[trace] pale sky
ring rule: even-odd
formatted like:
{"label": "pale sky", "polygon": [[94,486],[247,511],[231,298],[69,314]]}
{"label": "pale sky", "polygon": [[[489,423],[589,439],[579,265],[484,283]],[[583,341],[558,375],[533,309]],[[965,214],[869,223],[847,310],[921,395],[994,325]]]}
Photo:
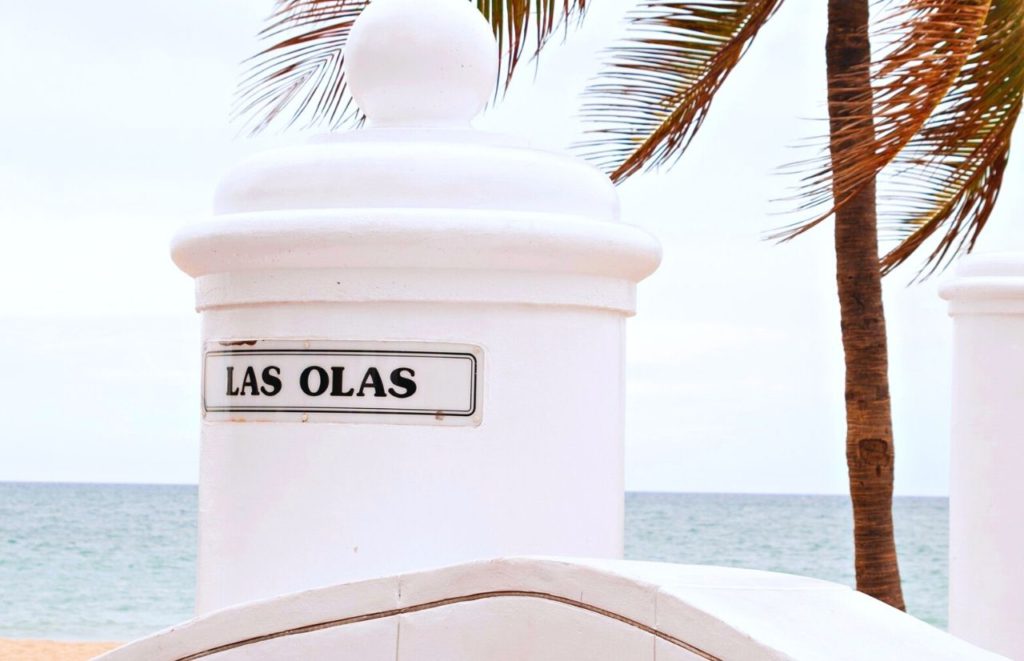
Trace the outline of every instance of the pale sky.
{"label": "pale sky", "polygon": [[[199,338],[190,279],[176,270],[168,255],[168,241],[178,227],[208,215],[216,181],[232,164],[251,152],[304,139],[299,133],[244,139],[226,117],[242,59],[257,49],[256,34],[271,0],[82,3],[60,0],[8,7],[0,31],[0,87],[6,94],[0,109],[0,277],[4,280],[0,328],[0,480],[188,483],[197,480],[199,411]],[[639,176],[620,188],[625,221],[654,233],[664,244],[664,265],[639,288],[639,315],[629,323],[626,458],[629,490],[845,493],[841,351],[829,225],[782,247],[763,241],[761,234],[787,221],[778,202],[794,181],[775,173],[798,153],[792,146],[821,131],[824,112],[824,2],[788,0],[719,95],[707,124],[680,163],[669,172]],[[906,288],[912,269],[889,278],[886,291],[896,438],[897,494],[943,494],[947,491],[951,323],[936,290],[944,277]],[[507,98],[478,122],[479,127],[526,136],[544,148],[563,149],[579,135],[578,94],[595,70],[599,49],[620,34],[624,0],[596,0],[585,28],[543,55],[537,75],[524,70]],[[1012,157],[1005,190],[979,250],[1024,248],[1024,150]]]}

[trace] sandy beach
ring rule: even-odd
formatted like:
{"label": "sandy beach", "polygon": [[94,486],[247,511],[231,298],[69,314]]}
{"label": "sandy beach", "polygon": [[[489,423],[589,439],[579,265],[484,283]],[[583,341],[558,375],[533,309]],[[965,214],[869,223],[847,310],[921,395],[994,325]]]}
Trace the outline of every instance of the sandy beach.
{"label": "sandy beach", "polygon": [[115,648],[122,644],[111,642],[63,642],[43,640],[0,639],[0,659],[11,661],[83,661]]}

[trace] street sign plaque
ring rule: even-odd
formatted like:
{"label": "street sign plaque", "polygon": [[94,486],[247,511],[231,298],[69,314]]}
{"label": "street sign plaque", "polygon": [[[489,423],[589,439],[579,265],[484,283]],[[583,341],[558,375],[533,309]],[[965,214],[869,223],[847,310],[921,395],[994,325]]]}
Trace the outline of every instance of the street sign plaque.
{"label": "street sign plaque", "polygon": [[480,380],[482,349],[467,344],[404,342],[365,342],[261,339],[213,341],[205,346],[203,369],[203,415],[207,421],[280,421],[450,425],[476,425],[480,424]]}

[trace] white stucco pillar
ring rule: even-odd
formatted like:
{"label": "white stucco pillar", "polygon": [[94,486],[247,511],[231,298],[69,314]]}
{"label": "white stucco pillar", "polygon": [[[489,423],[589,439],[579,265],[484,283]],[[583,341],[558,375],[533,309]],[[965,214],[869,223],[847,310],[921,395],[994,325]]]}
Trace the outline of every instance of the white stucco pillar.
{"label": "white stucco pillar", "polygon": [[950,498],[950,632],[1014,659],[1024,658],[1024,252],[969,257],[960,265],[955,278],[941,289],[954,319],[954,345]]}
{"label": "white stucco pillar", "polygon": [[469,123],[491,97],[496,76],[496,46],[486,21],[465,0],[376,0],[354,26],[346,57],[352,93],[368,118],[366,128],[259,155],[229,173],[217,192],[214,217],[184,230],[173,241],[173,259],[196,280],[197,310],[202,314],[203,382],[197,610],[202,613],[237,603],[307,588],[480,558],[524,554],[618,557],[622,552],[624,320],[634,313],[635,286],[659,264],[660,247],[647,233],[620,223],[616,191],[604,175],[567,155],[534,150],[520,140],[474,131]]}

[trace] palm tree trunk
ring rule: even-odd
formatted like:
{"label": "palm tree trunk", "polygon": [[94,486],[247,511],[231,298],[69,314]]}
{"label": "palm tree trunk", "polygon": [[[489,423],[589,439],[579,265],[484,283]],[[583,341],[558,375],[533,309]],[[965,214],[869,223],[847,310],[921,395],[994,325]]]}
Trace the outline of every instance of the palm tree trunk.
{"label": "palm tree trunk", "polygon": [[[857,589],[898,608],[904,609],[892,522],[892,499],[894,468],[886,335],[877,239],[876,193],[873,179],[835,213],[835,243],[842,338],[846,364],[845,395],[847,423],[847,459],[854,520],[854,537]],[[852,173],[842,168],[836,156],[850,143],[875,140],[870,79],[869,0],[829,0],[826,51],[830,128],[834,191],[838,200],[849,189]]]}

